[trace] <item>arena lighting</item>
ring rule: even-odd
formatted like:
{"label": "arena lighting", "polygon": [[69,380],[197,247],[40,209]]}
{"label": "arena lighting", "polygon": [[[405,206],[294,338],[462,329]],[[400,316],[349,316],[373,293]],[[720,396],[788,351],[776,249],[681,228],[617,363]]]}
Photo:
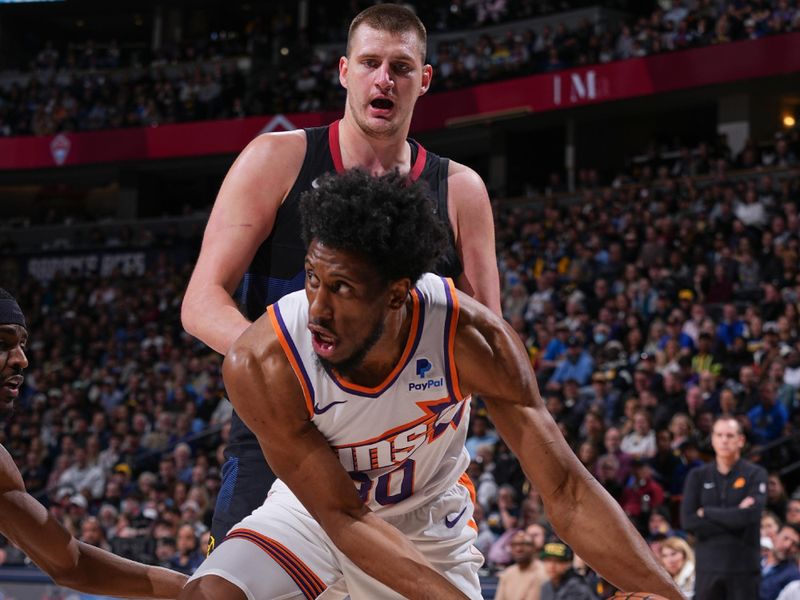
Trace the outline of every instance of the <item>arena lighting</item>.
{"label": "arena lighting", "polygon": [[796,119],[791,115],[785,115],[782,120],[783,125],[788,128],[794,127],[796,123]]}

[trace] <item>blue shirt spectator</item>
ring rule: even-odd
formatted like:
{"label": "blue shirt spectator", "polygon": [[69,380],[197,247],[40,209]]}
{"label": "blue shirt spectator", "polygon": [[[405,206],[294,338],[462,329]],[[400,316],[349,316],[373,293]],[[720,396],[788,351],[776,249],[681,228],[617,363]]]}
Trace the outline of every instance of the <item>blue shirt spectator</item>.
{"label": "blue shirt spectator", "polygon": [[723,319],[717,329],[717,338],[723,342],[728,347],[732,346],[735,338],[744,336],[745,330],[745,325],[743,321],[739,319],[736,308],[733,304],[726,304],[723,309]]}
{"label": "blue shirt spectator", "polygon": [[576,336],[570,336],[567,341],[567,355],[565,359],[558,364],[555,371],[548,382],[553,383],[562,384],[570,379],[574,379],[581,387],[587,384],[593,371],[594,362],[590,354],[583,349],[580,342]]}
{"label": "blue shirt spectator", "polygon": [[788,415],[783,404],[777,401],[774,385],[766,381],[761,387],[761,402],[746,414],[751,425],[751,435],[754,442],[758,444],[763,444],[776,439],[780,436],[788,419]]}
{"label": "blue shirt spectator", "polygon": [[488,419],[482,415],[475,415],[472,420],[470,436],[466,439],[465,446],[471,459],[476,459],[478,448],[484,445],[493,445],[500,439],[495,431],[489,427]]}

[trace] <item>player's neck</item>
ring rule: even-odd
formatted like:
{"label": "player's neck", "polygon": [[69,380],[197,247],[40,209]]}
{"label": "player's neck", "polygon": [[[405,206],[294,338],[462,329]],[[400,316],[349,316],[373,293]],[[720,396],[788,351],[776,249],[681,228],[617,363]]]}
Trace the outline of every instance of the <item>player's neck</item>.
{"label": "player's neck", "polygon": [[359,167],[364,168],[374,175],[382,175],[397,169],[404,174],[411,169],[411,149],[406,139],[407,129],[405,128],[396,135],[385,138],[374,137],[369,135],[356,125],[353,120],[345,116],[339,124],[339,142],[344,168],[349,169]]}
{"label": "player's neck", "polygon": [[389,314],[384,326],[384,331],[381,337],[370,350],[358,366],[345,373],[340,373],[344,378],[353,383],[368,387],[375,387],[383,383],[399,362],[406,347],[411,330],[411,325],[413,317],[413,304],[410,297],[402,308]]}

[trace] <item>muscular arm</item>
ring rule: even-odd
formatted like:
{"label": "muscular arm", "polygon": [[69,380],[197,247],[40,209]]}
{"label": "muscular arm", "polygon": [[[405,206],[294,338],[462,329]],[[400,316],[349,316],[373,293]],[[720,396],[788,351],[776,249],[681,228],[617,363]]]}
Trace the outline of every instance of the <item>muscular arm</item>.
{"label": "muscular arm", "polygon": [[497,315],[501,314],[499,279],[496,256],[494,224],[489,196],[482,180],[473,170],[452,160],[449,167],[448,186],[448,208],[457,248],[464,270],[456,283],[458,288],[467,293],[489,308]]}
{"label": "muscular arm", "polygon": [[0,446],[0,530],[3,534],[25,553],[58,584],[87,593],[129,598],[176,598],[187,579],[185,575],[166,569],[145,565],[125,559],[77,540],[39,503],[25,491],[22,479],[7,451]]}
{"label": "muscular arm", "polygon": [[310,421],[302,392],[266,316],[248,329],[234,344],[224,361],[223,372],[227,390],[236,411],[257,437],[270,466],[278,477],[284,481],[326,532],[337,547],[365,572],[408,598],[415,599],[464,599],[464,595],[441,575],[401,532],[375,515],[359,498],[353,482],[320,432]]}
{"label": "muscular arm", "polygon": [[[554,529],[593,569],[622,590],[654,592],[674,600],[683,598],[669,576],[658,564],[644,541],[635,530],[619,506],[577,459],[544,406],[537,388],[535,376],[520,341],[509,326],[467,297],[458,294],[462,307],[456,340],[456,360],[462,393],[478,393],[484,398],[491,417],[502,437],[518,458],[526,475],[541,494],[548,517]],[[614,540],[613,551],[609,551],[609,540]]]}
{"label": "muscular arm", "polygon": [[271,232],[277,211],[299,172],[305,153],[305,133],[300,131],[260,135],[243,150],[227,174],[217,197],[206,228],[199,257],[185,294],[181,315],[182,323],[186,331],[224,355],[232,343],[251,324],[240,312],[232,297],[247,267],[259,246]]}

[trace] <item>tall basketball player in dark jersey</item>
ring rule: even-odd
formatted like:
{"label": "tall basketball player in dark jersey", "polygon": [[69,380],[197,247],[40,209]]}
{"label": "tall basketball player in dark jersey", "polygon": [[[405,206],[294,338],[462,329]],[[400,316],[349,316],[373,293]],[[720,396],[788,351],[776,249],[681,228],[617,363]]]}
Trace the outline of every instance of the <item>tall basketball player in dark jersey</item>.
{"label": "tall basketball player in dark jersey", "polygon": [[[440,217],[448,222],[452,236],[450,257],[439,268],[440,274],[454,278],[458,286],[497,313],[501,312],[491,209],[486,188],[479,176],[466,166],[435,156],[407,137],[416,100],[429,89],[433,68],[425,63],[426,37],[425,27],[411,11],[398,5],[380,4],[363,11],[351,22],[346,56],[340,59],[340,82],[348,90],[344,118],[328,127],[261,135],[248,145],[237,159],[225,179],[208,222],[200,255],[183,302],[182,317],[184,328],[223,355],[245,329],[282,295],[302,288],[304,248],[300,236],[297,209],[298,198],[323,173],[359,167],[377,175],[397,170],[414,180],[427,180]],[[210,549],[222,540],[229,529],[262,503],[274,478],[253,435],[235,414],[223,472],[223,482],[214,516]],[[242,315],[231,295],[241,283],[246,315]]]}

